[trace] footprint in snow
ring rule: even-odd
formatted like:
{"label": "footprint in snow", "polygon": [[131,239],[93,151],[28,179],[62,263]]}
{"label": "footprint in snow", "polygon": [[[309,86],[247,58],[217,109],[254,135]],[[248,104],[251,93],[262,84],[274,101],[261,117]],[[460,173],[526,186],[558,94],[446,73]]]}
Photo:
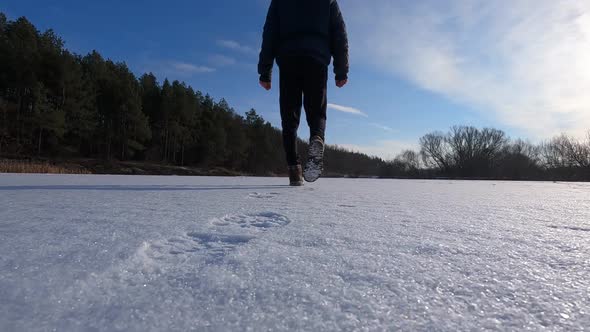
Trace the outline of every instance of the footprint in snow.
{"label": "footprint in snow", "polygon": [[276,197],[280,195],[280,193],[275,192],[265,193],[253,192],[248,195],[249,198],[260,199],[270,199]]}
{"label": "footprint in snow", "polygon": [[264,213],[254,214],[228,215],[220,218],[212,219],[211,224],[215,226],[223,226],[245,228],[249,228],[266,229],[274,227],[284,226],[290,223],[290,220],[285,216],[271,212],[266,212]]}
{"label": "footprint in snow", "polygon": [[291,222],[286,216],[270,212],[254,214],[228,215],[220,218],[215,218],[210,221],[211,226],[210,231],[196,232],[188,232],[183,235],[171,238],[165,241],[152,243],[150,246],[152,252],[150,256],[156,259],[168,259],[169,255],[176,257],[186,257],[190,255],[201,255],[208,263],[217,262],[237,247],[245,244],[257,238],[257,235],[267,231],[271,228],[285,226]]}
{"label": "footprint in snow", "polygon": [[188,232],[184,238],[184,242],[174,241],[175,242],[167,241],[172,245],[169,249],[169,254],[176,256],[195,254],[201,254],[209,262],[214,262],[220,260],[237,247],[237,246],[245,244],[254,239],[256,236],[246,235],[224,234],[189,232]]}
{"label": "footprint in snow", "polygon": [[559,229],[577,231],[590,232],[590,228],[579,227],[573,226],[565,226],[549,225],[551,226],[547,226],[547,227],[555,229]]}

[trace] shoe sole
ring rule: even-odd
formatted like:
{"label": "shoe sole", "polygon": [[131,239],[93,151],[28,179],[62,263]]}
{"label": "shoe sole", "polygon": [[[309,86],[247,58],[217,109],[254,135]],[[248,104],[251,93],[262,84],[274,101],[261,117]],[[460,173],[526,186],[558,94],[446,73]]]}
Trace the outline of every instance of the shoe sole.
{"label": "shoe sole", "polygon": [[306,182],[314,182],[321,176],[323,169],[323,163],[324,145],[320,140],[315,140],[310,143],[308,160],[306,164],[303,176]]}

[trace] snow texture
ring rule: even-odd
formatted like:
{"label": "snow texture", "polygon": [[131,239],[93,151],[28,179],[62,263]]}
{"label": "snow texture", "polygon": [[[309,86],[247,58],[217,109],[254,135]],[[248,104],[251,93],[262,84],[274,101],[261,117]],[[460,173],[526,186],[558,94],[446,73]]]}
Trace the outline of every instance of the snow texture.
{"label": "snow texture", "polygon": [[287,187],[288,179],[106,176],[10,175],[0,175],[0,331],[272,331],[293,330],[322,331],[404,331],[519,330],[581,331],[590,327],[590,184],[326,179],[298,188]]}

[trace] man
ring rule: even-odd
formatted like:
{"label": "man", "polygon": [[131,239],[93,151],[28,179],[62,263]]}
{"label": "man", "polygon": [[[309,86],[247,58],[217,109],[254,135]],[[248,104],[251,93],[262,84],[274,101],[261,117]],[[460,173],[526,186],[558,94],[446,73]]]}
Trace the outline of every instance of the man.
{"label": "man", "polygon": [[[336,0],[272,0],[269,8],[263,33],[263,38],[258,67],[260,78],[260,85],[267,90],[271,90],[271,77],[273,64],[276,59],[280,72],[280,108],[282,123],[283,140],[289,172],[290,186],[303,186],[302,172],[306,181],[313,182],[322,174],[327,105],[327,85],[328,67],[333,56],[336,86],[340,88],[347,84],[349,67],[348,56],[348,40],[344,21]],[[307,122],[310,128],[310,138],[307,164],[303,173],[297,150],[297,130],[299,125],[302,105],[305,109]]]}

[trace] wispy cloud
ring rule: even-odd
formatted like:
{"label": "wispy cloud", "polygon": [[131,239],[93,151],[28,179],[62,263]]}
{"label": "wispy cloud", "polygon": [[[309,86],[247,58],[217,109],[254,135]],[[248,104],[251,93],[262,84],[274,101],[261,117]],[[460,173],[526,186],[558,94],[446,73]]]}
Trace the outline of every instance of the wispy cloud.
{"label": "wispy cloud", "polygon": [[232,40],[217,40],[216,42],[218,46],[228,49],[246,54],[248,54],[252,55],[257,53],[257,51],[253,48],[249,46],[244,45],[236,41]]}
{"label": "wispy cloud", "polygon": [[12,13],[5,10],[1,11],[3,12],[7,19],[7,20],[11,21],[9,20],[14,20],[14,16],[11,14]]}
{"label": "wispy cloud", "polygon": [[341,112],[358,115],[361,116],[367,117],[369,116],[360,110],[352,107],[338,105],[336,104],[331,104],[329,103],[327,108],[332,109]]}
{"label": "wispy cloud", "polygon": [[215,68],[213,68],[205,66],[201,66],[183,62],[170,62],[169,64],[171,68],[178,72],[183,73],[189,74],[210,73],[215,71]]}
{"label": "wispy cloud", "polygon": [[355,0],[342,0],[343,8],[348,15],[353,56],[380,69],[406,78],[421,88],[432,91],[491,115],[504,124],[525,130],[538,138],[564,131],[580,134],[590,128],[590,35],[590,2],[565,0],[455,0],[441,1],[429,0],[413,3],[385,0],[376,0],[369,6]]}
{"label": "wispy cloud", "polygon": [[224,55],[218,54],[214,54],[210,56],[209,57],[209,61],[212,65],[222,67],[235,65],[237,62],[237,60],[231,57]]}
{"label": "wispy cloud", "polygon": [[354,151],[364,153],[370,156],[376,156],[381,158],[385,160],[393,160],[397,155],[403,151],[408,149],[417,151],[418,147],[415,142],[411,142],[400,140],[381,140],[377,141],[370,145],[348,144],[338,144],[338,146]]}
{"label": "wispy cloud", "polygon": [[375,123],[370,123],[371,126],[382,130],[391,133],[395,133],[398,131],[392,128],[381,124]]}
{"label": "wispy cloud", "polygon": [[212,67],[202,65],[198,65],[182,61],[168,60],[145,60],[141,66],[141,70],[145,72],[151,72],[155,73],[159,76],[163,76],[172,79],[180,79],[190,77],[197,75],[210,73],[216,71],[216,69]]}

